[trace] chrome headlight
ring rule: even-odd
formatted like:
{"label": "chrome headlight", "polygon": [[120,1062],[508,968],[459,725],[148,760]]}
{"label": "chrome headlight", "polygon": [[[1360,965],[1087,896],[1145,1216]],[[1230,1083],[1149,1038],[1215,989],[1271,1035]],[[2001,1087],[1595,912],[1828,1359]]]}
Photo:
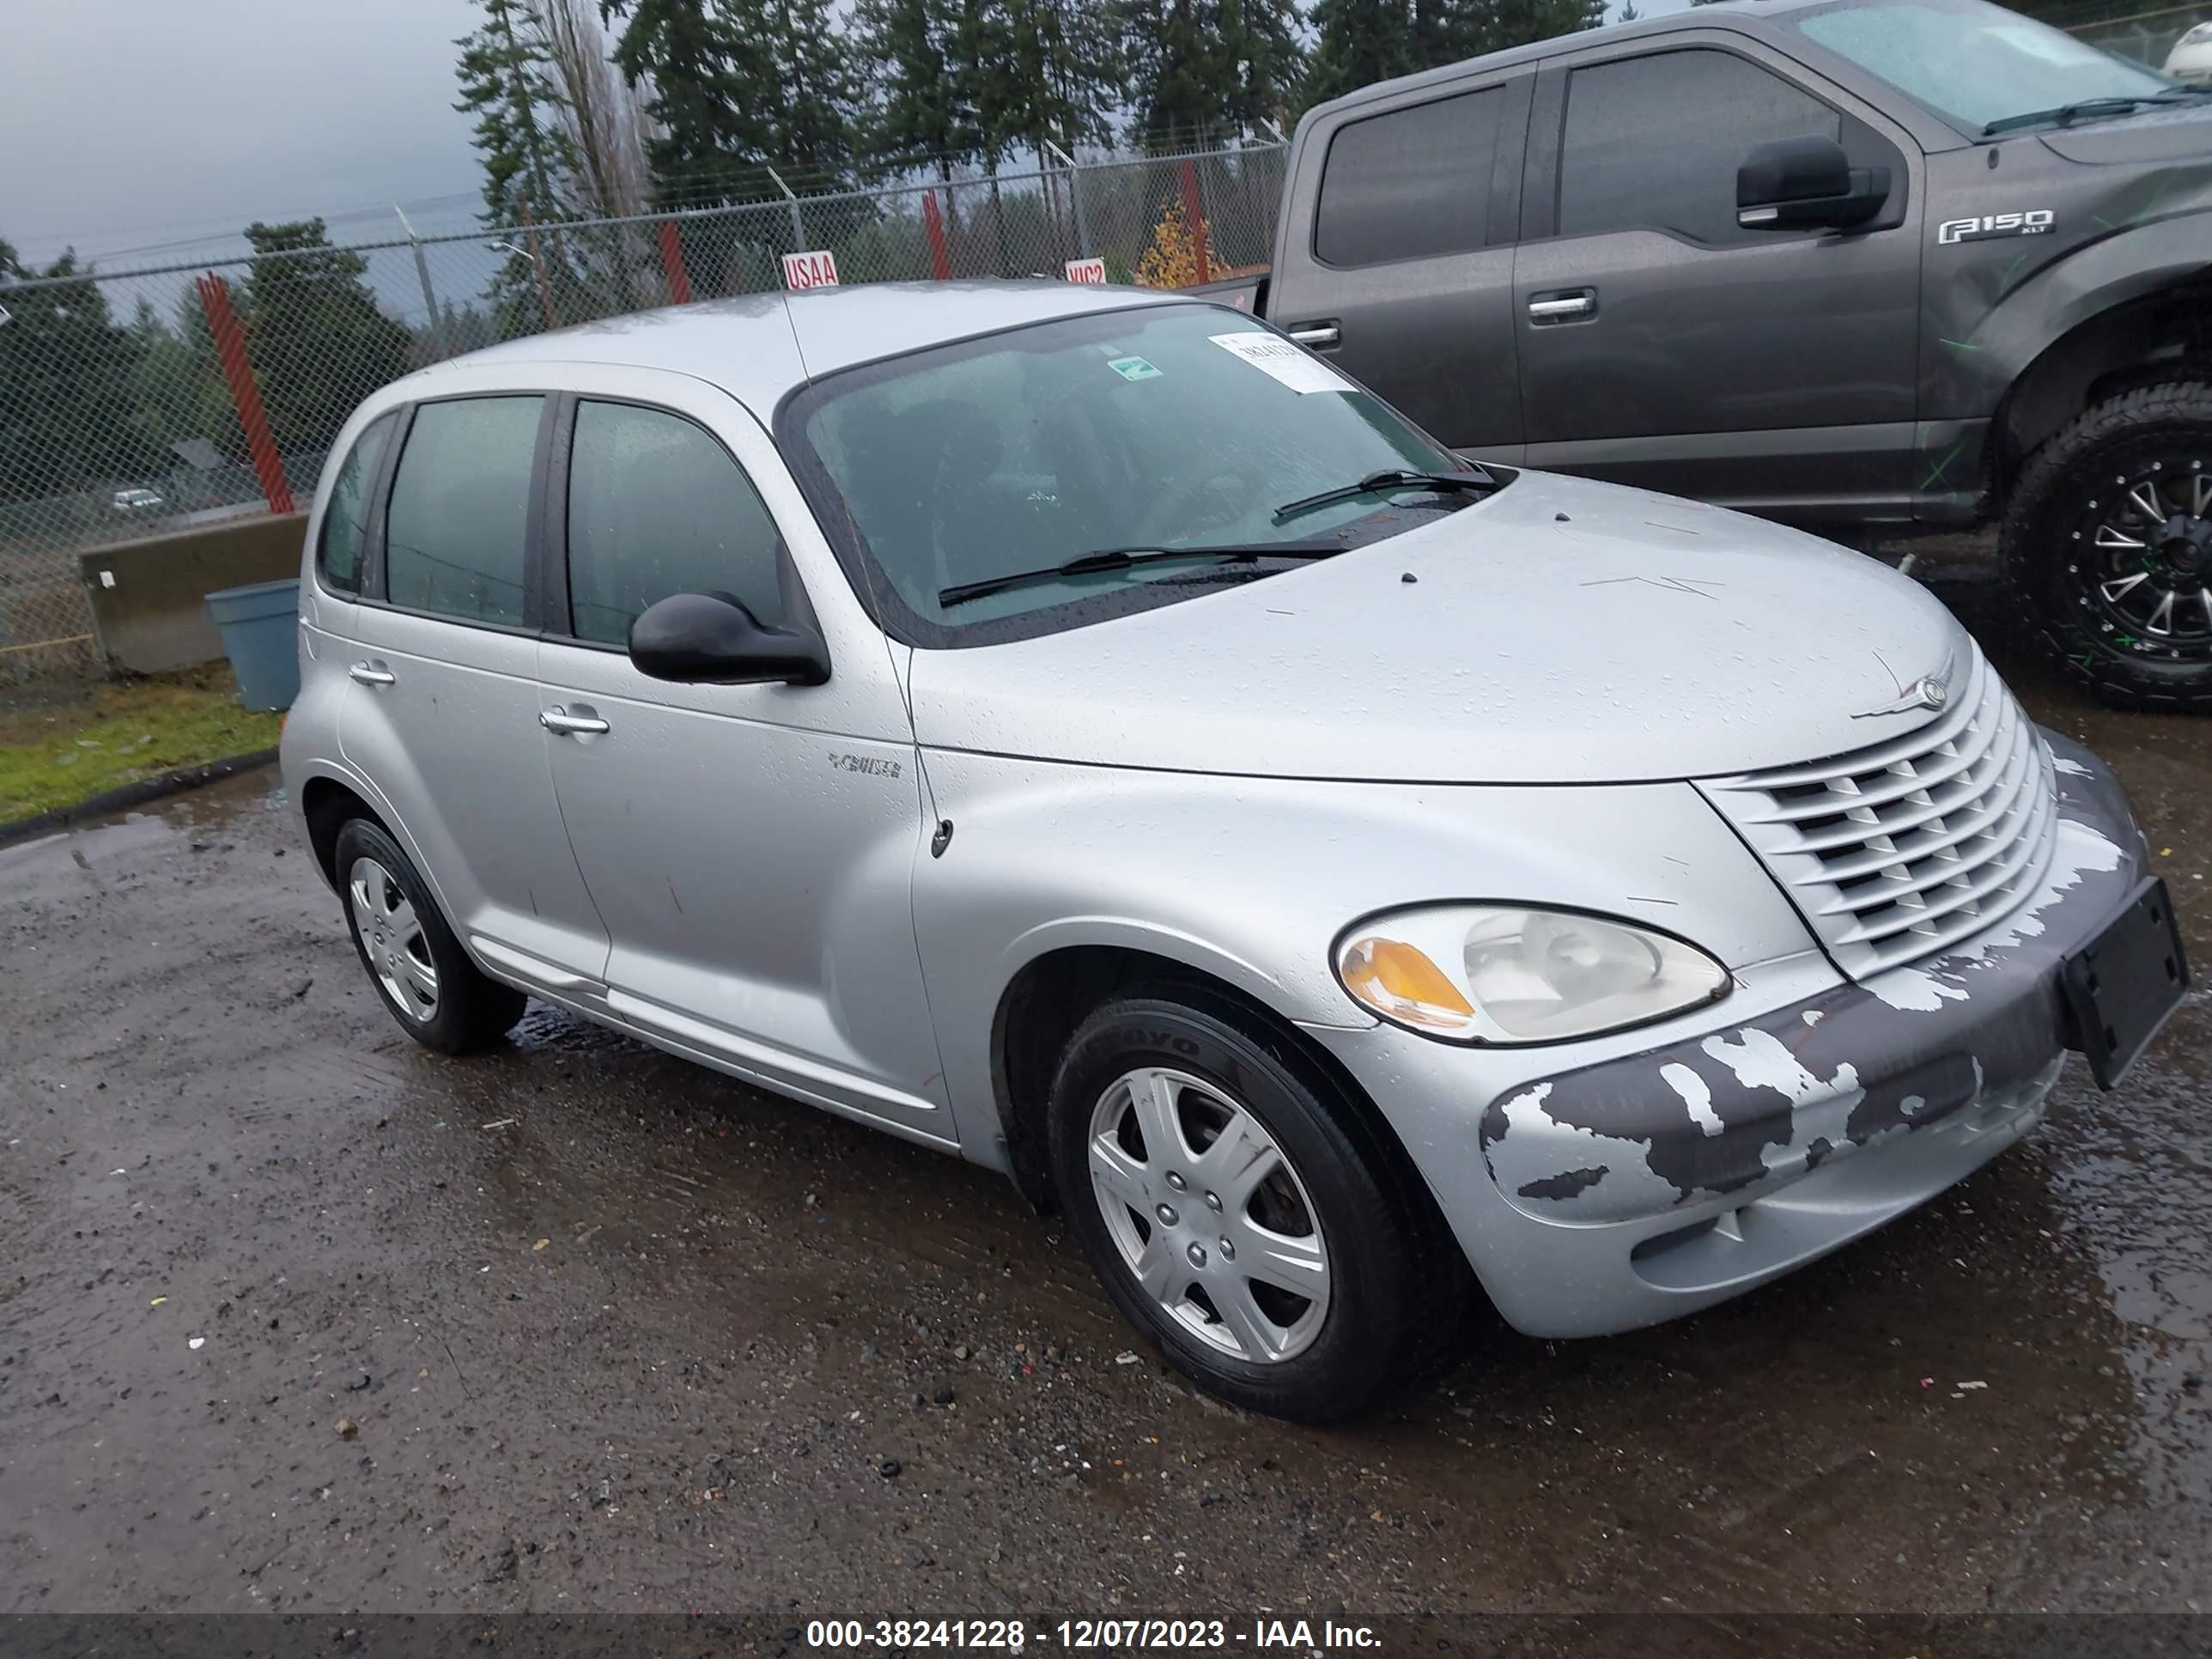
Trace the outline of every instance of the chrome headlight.
{"label": "chrome headlight", "polygon": [[1443,904],[1403,909],[1370,918],[1348,929],[1335,950],[1335,975],[1352,998],[1386,1020],[1431,1036],[1468,1043],[1535,1043],[1586,1036],[1649,1022],[1726,996],[1733,982],[1725,967],[1693,945],[1622,921],[1570,912],[1489,904]]}

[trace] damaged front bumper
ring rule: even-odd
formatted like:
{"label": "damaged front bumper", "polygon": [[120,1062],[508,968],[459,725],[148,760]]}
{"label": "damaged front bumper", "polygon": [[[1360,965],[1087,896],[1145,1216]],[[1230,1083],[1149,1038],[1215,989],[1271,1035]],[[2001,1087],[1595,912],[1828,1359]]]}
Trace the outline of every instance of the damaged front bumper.
{"label": "damaged front bumper", "polygon": [[[2046,733],[2057,762],[2060,818],[2054,858],[2042,887],[2003,921],[1944,955],[1848,984],[1820,963],[1826,988],[1777,1000],[1776,986],[1805,983],[1809,957],[1771,975],[1746,970],[1735,1003],[1767,1010],[1641,1050],[1534,1078],[1496,1095],[1480,1117],[1480,1186],[1450,1181],[1419,1146],[1413,1150],[1484,1285],[1510,1323],[1534,1335],[1598,1334],[1658,1322],[1736,1294],[1830,1251],[1932,1197],[2014,1143],[2039,1121],[2072,1040],[2061,968],[2127,904],[2143,878],[2143,842],[2115,781],[2087,751]],[[1422,1086],[1437,1087],[1449,1067],[1429,1066]]]}

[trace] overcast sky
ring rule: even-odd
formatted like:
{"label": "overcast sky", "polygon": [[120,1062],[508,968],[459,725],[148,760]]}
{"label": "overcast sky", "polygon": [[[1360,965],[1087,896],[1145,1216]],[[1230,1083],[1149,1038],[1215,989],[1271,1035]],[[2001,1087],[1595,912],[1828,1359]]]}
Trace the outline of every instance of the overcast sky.
{"label": "overcast sky", "polygon": [[[420,230],[460,230],[472,225],[480,180],[466,118],[453,110],[455,41],[481,17],[469,0],[0,0],[0,233],[28,262],[46,263],[70,245],[111,270],[219,257],[244,251],[237,233],[246,222],[324,216],[339,242],[398,234],[392,203],[405,204]],[[1673,9],[1687,0],[1640,0],[1644,12]]]}
{"label": "overcast sky", "polygon": [[216,234],[228,246],[245,222],[324,215],[338,240],[398,233],[390,204],[473,196],[480,184],[466,117],[453,111],[455,41],[481,16],[468,0],[0,0],[0,236],[42,264],[71,244],[110,267],[192,259],[213,245],[155,250],[150,246]]}

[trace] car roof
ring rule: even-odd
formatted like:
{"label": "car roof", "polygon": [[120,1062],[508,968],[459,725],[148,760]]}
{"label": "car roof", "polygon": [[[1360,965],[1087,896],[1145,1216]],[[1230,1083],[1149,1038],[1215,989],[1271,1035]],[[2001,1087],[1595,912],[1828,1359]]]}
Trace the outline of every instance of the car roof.
{"label": "car roof", "polygon": [[844,368],[1029,323],[1091,313],[1187,301],[1190,297],[1164,291],[1036,280],[885,283],[741,295],[623,315],[487,348],[418,371],[389,389],[398,398],[436,396],[439,375],[455,367],[511,369],[518,385],[527,384],[529,366],[563,362],[637,367],[682,373],[720,386],[765,420],[790,390]]}

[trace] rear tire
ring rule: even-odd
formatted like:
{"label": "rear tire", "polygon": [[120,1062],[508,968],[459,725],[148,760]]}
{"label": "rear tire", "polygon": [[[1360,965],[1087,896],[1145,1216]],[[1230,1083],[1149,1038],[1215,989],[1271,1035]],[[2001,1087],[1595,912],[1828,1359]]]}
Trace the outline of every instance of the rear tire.
{"label": "rear tire", "polygon": [[2124,391],[2084,411],[2034,452],[2014,486],[2000,540],[2006,582],[2016,607],[2068,674],[2112,707],[2153,711],[2212,713],[2212,386],[2199,380],[2178,380]]}
{"label": "rear tire", "polygon": [[1455,1347],[1473,1294],[1473,1276],[1416,1179],[1373,1138],[1325,1077],[1243,1008],[1198,988],[1171,985],[1120,995],[1091,1014],[1066,1043],[1049,1093],[1048,1150],[1060,1208],[1118,1309],[1177,1368],[1209,1392],[1258,1413],[1312,1423],[1346,1418],[1426,1376]]}
{"label": "rear tire", "polygon": [[426,1047],[453,1056],[474,1052],[498,1041],[520,1020],[526,1000],[523,993],[489,979],[477,969],[449,928],[419,872],[390,836],[373,822],[356,817],[344,823],[336,838],[334,866],[354,945],[381,1000],[408,1034]]}

